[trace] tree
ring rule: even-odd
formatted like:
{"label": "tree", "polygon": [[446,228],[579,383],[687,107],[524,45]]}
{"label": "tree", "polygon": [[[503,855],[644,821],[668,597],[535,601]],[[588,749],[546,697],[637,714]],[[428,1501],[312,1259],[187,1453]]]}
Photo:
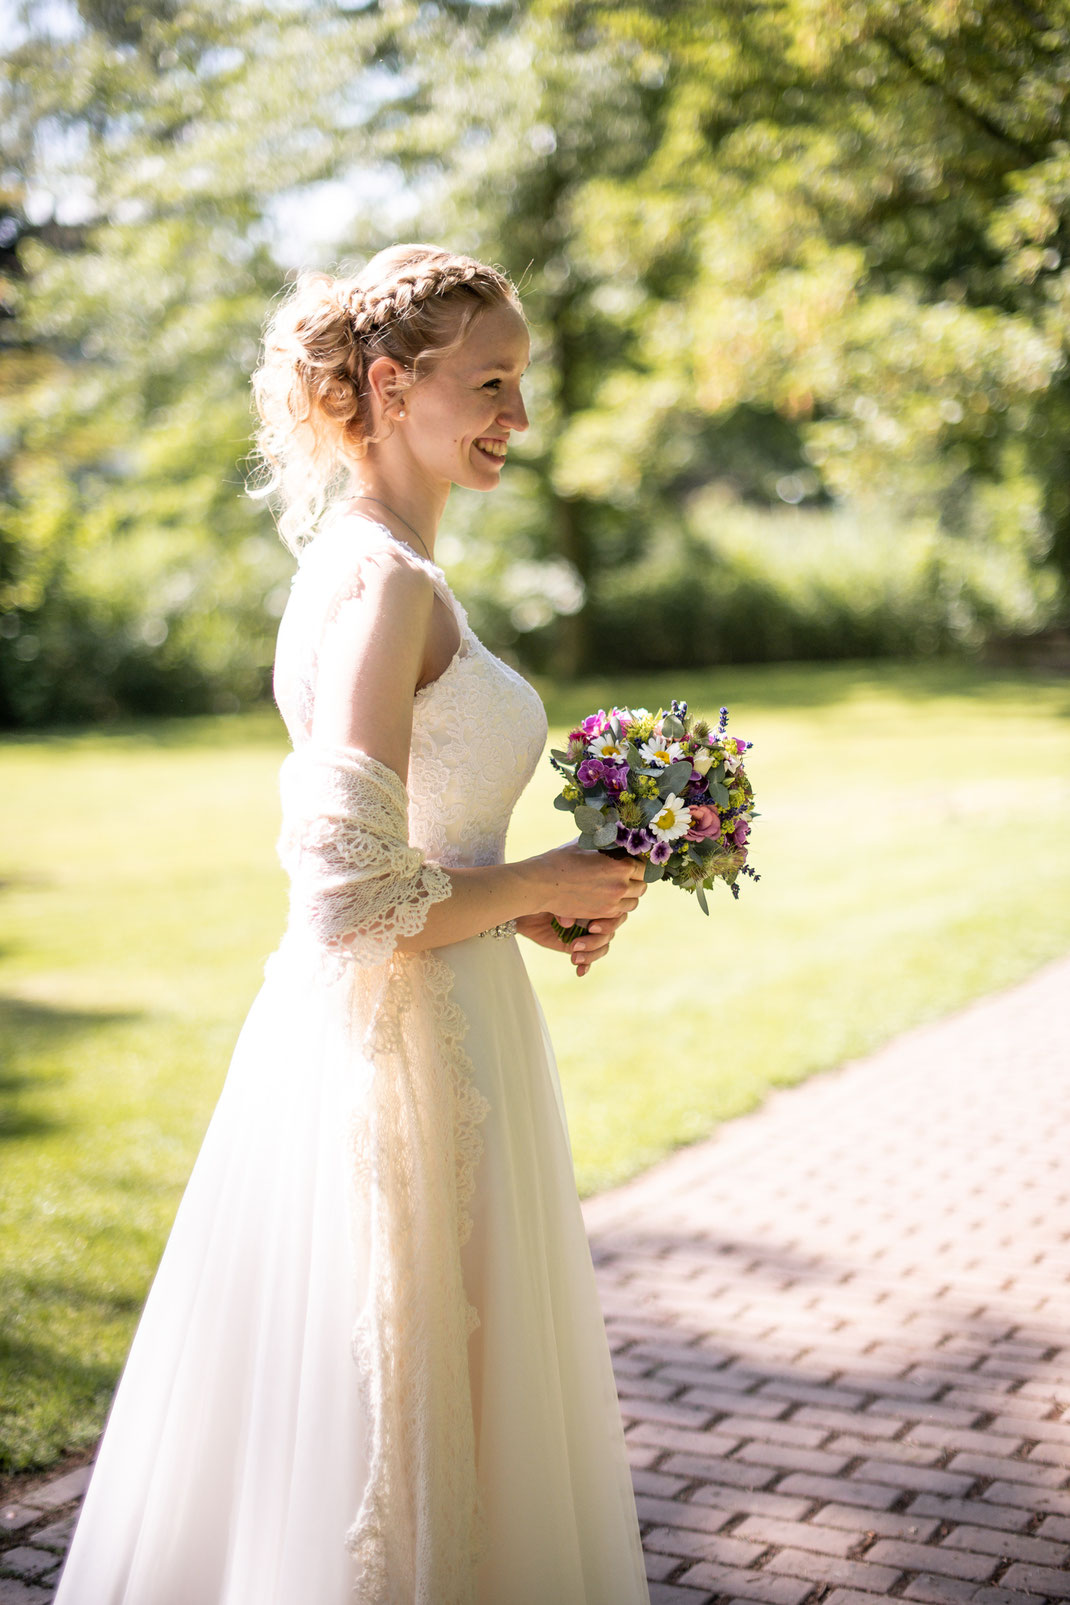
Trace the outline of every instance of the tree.
{"label": "tree", "polygon": [[735,0],[713,7],[683,1],[660,11],[599,7],[598,27],[640,43],[662,60],[667,92],[658,142],[636,184],[595,176],[578,211],[575,250],[586,256],[591,276],[640,286],[631,375],[612,374],[588,414],[574,417],[569,430],[597,478],[626,473],[636,447],[629,439],[612,467],[613,416],[630,389],[657,399],[646,411],[659,435],[661,407],[670,409],[681,441],[691,441],[694,471],[718,470],[698,418],[729,421],[748,408],[768,411],[795,429],[812,470],[803,483],[849,497],[880,493],[908,510],[930,507],[950,530],[1025,544],[1070,575],[1070,510],[1066,464],[1068,275],[1065,267],[1070,181],[1065,81],[1070,29],[1065,7],[1046,14],[989,0],[967,6],[926,0],[786,0],[754,5]]}
{"label": "tree", "polygon": [[23,37],[8,53],[0,119],[6,173],[7,268],[0,373],[8,399],[0,425],[0,630],[0,721],[107,714],[117,708],[235,706],[264,688],[287,564],[265,512],[242,494],[252,424],[248,384],[262,323],[283,276],[270,248],[272,208],[287,192],[337,173],[363,151],[361,78],[375,67],[403,18],[316,8],[284,9],[85,0],[79,11],[26,10]]}

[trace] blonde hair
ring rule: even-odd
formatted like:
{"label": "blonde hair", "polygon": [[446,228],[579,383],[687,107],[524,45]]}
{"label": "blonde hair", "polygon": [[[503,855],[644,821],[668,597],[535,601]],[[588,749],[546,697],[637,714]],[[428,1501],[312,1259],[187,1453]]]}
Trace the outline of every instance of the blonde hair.
{"label": "blonde hair", "polygon": [[336,277],[321,271],[301,270],[268,321],[252,386],[259,423],[254,440],[261,482],[247,486],[250,496],[275,498],[280,537],[294,553],[312,537],[333,496],[342,489],[349,464],[393,430],[387,419],[376,435],[366,370],[379,355],[399,362],[409,376],[393,388],[399,398],[463,341],[475,316],[488,306],[509,305],[522,310],[517,288],[503,271],[441,248],[419,244],[398,244],[380,251],[353,277]]}

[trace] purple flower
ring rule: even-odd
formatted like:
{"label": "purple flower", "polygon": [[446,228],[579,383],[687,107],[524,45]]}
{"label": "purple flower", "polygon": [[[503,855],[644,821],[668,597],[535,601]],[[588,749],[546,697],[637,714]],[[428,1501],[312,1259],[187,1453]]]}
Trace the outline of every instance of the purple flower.
{"label": "purple flower", "polygon": [[606,771],[602,760],[589,758],[582,761],[578,767],[576,777],[580,785],[586,788],[591,788],[604,778]]}
{"label": "purple flower", "polygon": [[672,847],[669,841],[662,839],[657,839],[650,850],[650,862],[657,864],[665,863],[671,855]]}
{"label": "purple flower", "polygon": [[643,854],[650,850],[656,839],[645,827],[630,828],[621,823],[618,826],[617,845],[622,846],[631,854],[638,856]]}
{"label": "purple flower", "polygon": [[[603,776],[607,789],[617,792],[627,789],[629,774],[629,770],[627,764],[622,765],[603,763]],[[594,762],[602,763],[601,759]]]}
{"label": "purple flower", "polygon": [[580,728],[589,739],[601,734],[607,722],[607,716],[604,709],[600,709],[597,714],[590,715],[582,721]]}
{"label": "purple flower", "polygon": [[740,819],[736,824],[733,833],[733,839],[736,845],[740,847],[745,846],[750,830],[750,825],[748,821],[744,819]]}

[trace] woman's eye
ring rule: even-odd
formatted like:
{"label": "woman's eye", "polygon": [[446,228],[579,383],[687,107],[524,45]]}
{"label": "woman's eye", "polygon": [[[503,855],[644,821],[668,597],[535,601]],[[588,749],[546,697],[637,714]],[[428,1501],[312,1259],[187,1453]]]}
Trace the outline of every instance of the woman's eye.
{"label": "woman's eye", "polygon": [[502,382],[500,379],[493,379],[485,383],[484,388],[491,386],[500,386]]}

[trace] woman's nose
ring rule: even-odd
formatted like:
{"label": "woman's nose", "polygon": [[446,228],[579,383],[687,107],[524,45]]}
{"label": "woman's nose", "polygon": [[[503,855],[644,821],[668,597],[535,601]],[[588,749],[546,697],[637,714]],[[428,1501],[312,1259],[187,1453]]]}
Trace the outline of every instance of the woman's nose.
{"label": "woman's nose", "polygon": [[528,418],[522,396],[518,392],[515,398],[500,412],[499,417],[512,429],[518,432],[526,430],[529,426]]}

